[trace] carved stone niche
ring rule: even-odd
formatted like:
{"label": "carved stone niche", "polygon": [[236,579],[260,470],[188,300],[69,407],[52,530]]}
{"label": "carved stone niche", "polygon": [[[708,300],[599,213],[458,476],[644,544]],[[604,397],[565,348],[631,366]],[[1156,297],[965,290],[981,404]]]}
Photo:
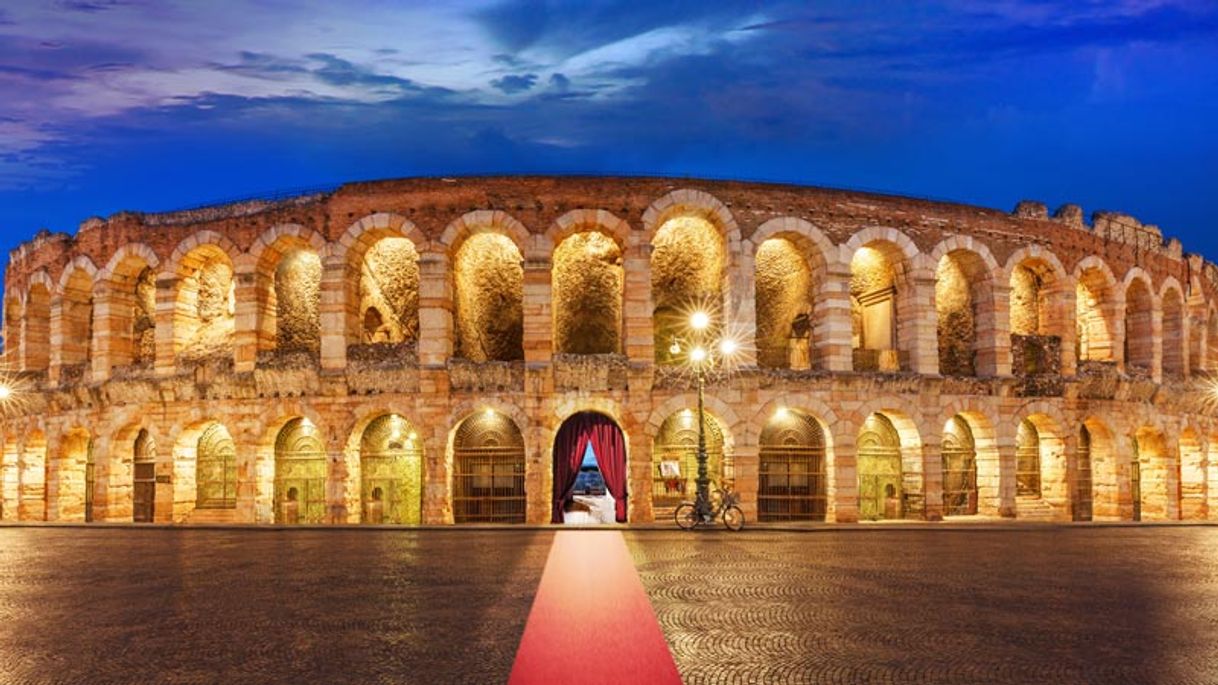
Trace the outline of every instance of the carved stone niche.
{"label": "carved stone niche", "polygon": [[624,355],[606,354],[579,355],[575,354],[560,354],[553,357],[553,364],[555,385],[558,390],[582,390],[592,392],[601,392],[613,390],[623,390],[627,388],[627,359]]}
{"label": "carved stone niche", "polygon": [[448,368],[451,388],[455,391],[499,392],[508,391],[524,392],[524,361],[493,361],[479,362],[455,358],[448,361]]}

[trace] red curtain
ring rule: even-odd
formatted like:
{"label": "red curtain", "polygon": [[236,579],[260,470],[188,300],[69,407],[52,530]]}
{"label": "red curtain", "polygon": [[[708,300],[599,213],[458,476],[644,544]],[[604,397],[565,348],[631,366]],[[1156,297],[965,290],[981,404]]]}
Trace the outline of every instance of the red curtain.
{"label": "red curtain", "polygon": [[587,446],[590,441],[596,455],[599,469],[610,493],[615,499],[615,517],[618,522],[626,522],[626,453],[623,435],[615,423],[606,416],[593,412],[581,412],[570,417],[560,429],[554,444],[554,494],[552,506],[552,523],[562,523],[564,506],[573,491]]}

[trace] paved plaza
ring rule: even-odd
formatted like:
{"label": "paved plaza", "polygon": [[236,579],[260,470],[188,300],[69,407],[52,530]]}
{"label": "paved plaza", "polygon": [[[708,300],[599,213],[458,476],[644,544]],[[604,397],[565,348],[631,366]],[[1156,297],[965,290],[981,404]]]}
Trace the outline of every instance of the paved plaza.
{"label": "paved plaza", "polygon": [[[1032,527],[1012,530],[978,527],[966,530],[867,528],[846,531],[705,533],[629,529],[622,534],[681,675],[688,683],[1218,683],[1218,527]],[[0,527],[0,683],[387,683],[504,682],[508,677],[555,534],[548,530],[241,530]],[[597,593],[597,577],[587,578],[587,593]]]}

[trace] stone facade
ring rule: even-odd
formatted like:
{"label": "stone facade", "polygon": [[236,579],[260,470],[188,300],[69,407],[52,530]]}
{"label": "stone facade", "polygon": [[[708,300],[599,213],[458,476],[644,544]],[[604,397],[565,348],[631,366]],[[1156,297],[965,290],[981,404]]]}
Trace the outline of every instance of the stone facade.
{"label": "stone facade", "polygon": [[[5,520],[131,520],[147,501],[155,521],[376,521],[397,506],[407,522],[452,523],[459,489],[453,453],[461,424],[484,412],[508,419],[523,439],[524,521],[550,521],[554,438],[565,419],[579,411],[599,411],[616,421],[626,436],[630,521],[654,520],[661,427],[697,404],[692,384],[668,353],[688,306],[707,307],[721,331],[747,343],[735,372],[711,377],[705,399],[722,455],[716,476],[735,486],[748,519],[773,515],[775,453],[812,454],[810,518],[849,523],[864,518],[942,519],[948,498],[953,511],[1031,519],[1218,519],[1218,421],[1209,402],[1211,374],[1218,370],[1218,269],[1129,216],[1097,212],[1090,228],[1075,205],[1056,211],[1025,201],[1012,213],[915,199],[791,186],[637,178],[521,178],[407,179],[351,184],[325,194],[156,215],[125,212],[84,222],[76,235],[42,233],[12,252],[5,277],[3,327],[8,375],[16,392],[0,423],[0,516]],[[766,445],[767,427],[790,413],[815,418],[817,444]],[[377,486],[361,469],[371,449],[385,474],[401,462],[415,474]],[[227,458],[198,452],[222,425]],[[220,509],[202,509],[204,481],[219,493]],[[377,501],[387,488],[410,502]],[[140,461],[152,462],[155,478],[139,476]],[[802,497],[786,479],[785,496]]]}

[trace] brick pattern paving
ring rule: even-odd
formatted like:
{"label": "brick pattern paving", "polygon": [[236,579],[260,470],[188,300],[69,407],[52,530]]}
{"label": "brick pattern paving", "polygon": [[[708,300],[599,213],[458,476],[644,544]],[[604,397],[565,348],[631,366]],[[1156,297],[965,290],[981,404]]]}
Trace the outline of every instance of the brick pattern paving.
{"label": "brick pattern paving", "polygon": [[1017,531],[867,531],[790,535],[767,533],[724,534],[628,533],[627,540],[686,683],[1116,683],[1213,684],[1218,678],[1218,530],[1209,528],[1130,528]]}
{"label": "brick pattern paving", "polygon": [[269,531],[0,529],[0,684],[52,683],[102,685],[137,682],[183,684],[206,683],[492,683],[506,681],[553,535],[535,531],[464,531],[458,534],[364,531]]}

